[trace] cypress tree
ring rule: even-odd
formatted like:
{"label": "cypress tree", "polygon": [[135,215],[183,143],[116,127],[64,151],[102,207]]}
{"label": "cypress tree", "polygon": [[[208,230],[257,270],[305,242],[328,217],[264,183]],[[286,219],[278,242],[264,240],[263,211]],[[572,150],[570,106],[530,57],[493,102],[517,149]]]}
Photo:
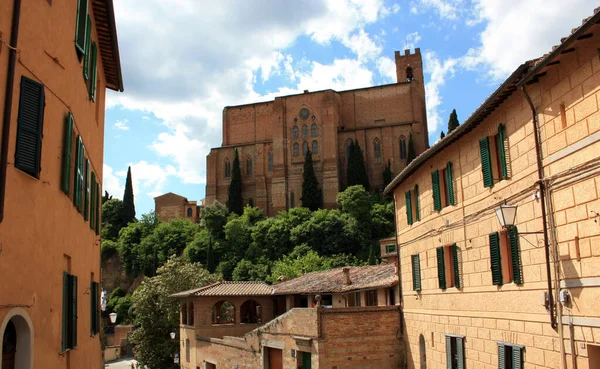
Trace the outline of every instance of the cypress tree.
{"label": "cypress tree", "polygon": [[355,146],[353,140],[350,144],[349,149],[347,168],[347,187],[358,184],[357,176],[357,169],[356,164],[357,164],[355,156]]}
{"label": "cypress tree", "polygon": [[383,173],[383,187],[385,188],[392,180],[391,162],[388,158],[388,162],[386,167]]}
{"label": "cypress tree", "polygon": [[416,154],[414,146],[413,138],[412,137],[412,132],[409,136],[408,146],[407,153],[407,165],[411,163],[410,162],[416,158]]}
{"label": "cypress tree", "polygon": [[123,223],[125,225],[129,223],[135,219],[135,210],[133,188],[132,186],[131,169],[129,166],[127,175],[123,199],[123,214],[122,212]]}
{"label": "cypress tree", "polygon": [[320,196],[318,188],[318,182],[314,170],[312,158],[312,154],[310,150],[308,150],[305,157],[303,172],[302,195],[301,199],[303,207],[310,209],[312,211],[318,210],[320,206]]}
{"label": "cypress tree", "polygon": [[375,254],[376,252],[374,243],[371,243],[369,250],[368,261],[368,265],[376,265],[376,256]]}
{"label": "cypress tree", "polygon": [[441,139],[443,139],[445,136],[444,131],[441,131],[440,138]]}
{"label": "cypress tree", "polygon": [[370,191],[370,186],[369,179],[367,174],[364,160],[363,153],[357,140],[355,140],[354,151],[356,166],[357,174],[356,172],[357,179],[357,183],[362,185],[366,191]]}
{"label": "cypress tree", "polygon": [[212,241],[212,236],[210,236],[209,241],[209,245],[207,251],[207,255],[206,270],[210,273],[214,273],[215,269],[214,253]]}
{"label": "cypress tree", "polygon": [[459,124],[457,117],[457,114],[455,109],[454,108],[450,115],[448,123],[448,128],[447,130],[448,134],[449,134],[460,125]]}
{"label": "cypress tree", "polygon": [[235,154],[233,163],[231,176],[231,180],[228,191],[228,195],[227,206],[230,212],[233,212],[241,216],[243,212],[242,187],[241,178],[241,174],[238,150],[235,148]]}

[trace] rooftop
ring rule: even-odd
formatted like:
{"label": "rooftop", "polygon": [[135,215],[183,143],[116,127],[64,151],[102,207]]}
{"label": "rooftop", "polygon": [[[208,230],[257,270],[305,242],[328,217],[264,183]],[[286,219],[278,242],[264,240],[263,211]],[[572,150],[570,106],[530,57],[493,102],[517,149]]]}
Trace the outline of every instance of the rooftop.
{"label": "rooftop", "polygon": [[241,281],[237,282],[229,281],[222,281],[203,287],[191,290],[180,292],[170,296],[175,297],[210,296],[250,296],[273,295],[273,286],[269,285],[263,282]]}

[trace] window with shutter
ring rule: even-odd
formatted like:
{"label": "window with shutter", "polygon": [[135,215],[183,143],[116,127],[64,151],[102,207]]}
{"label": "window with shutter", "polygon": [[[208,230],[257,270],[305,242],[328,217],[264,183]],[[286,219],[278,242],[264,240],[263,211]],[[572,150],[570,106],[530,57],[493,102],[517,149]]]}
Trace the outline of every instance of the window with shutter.
{"label": "window with shutter", "polygon": [[500,343],[498,343],[498,368],[501,369],[506,369],[507,367],[505,357],[505,348],[504,344]]}
{"label": "window with shutter", "polygon": [[62,315],[62,338],[61,349],[64,351],[71,349],[77,346],[77,277],[66,272],[63,272],[63,292]]}
{"label": "window with shutter", "polygon": [[89,67],[90,59],[91,35],[92,31],[91,24],[91,18],[88,13],[86,24],[86,33],[84,46],[83,71],[83,75],[86,82],[89,78],[89,73],[90,65]]}
{"label": "window with shutter", "polygon": [[70,286],[72,290],[71,295],[71,322],[72,320],[71,327],[71,348],[77,347],[77,311],[78,313],[77,306],[77,299],[78,283],[78,279],[75,275],[71,275],[71,286]]}
{"label": "window with shutter", "polygon": [[497,152],[499,160],[500,174],[502,179],[508,178],[508,169],[506,151],[505,142],[504,125],[500,124],[498,127],[497,142]]}
{"label": "window with shutter", "polygon": [[500,249],[500,238],[498,232],[494,232],[489,235],[490,254],[490,258],[492,275],[492,279],[493,285],[503,285],[502,266],[501,256]]}
{"label": "window with shutter", "polygon": [[91,185],[90,204],[90,219],[89,226],[90,224],[90,229],[95,229],[96,213],[96,207],[97,203],[96,198],[96,177],[94,172],[91,172],[90,187]]}
{"label": "window with shutter", "polygon": [[90,192],[90,162],[88,158],[85,163],[84,185],[84,218],[86,221],[88,220]]}
{"label": "window with shutter", "polygon": [[484,187],[489,187],[493,186],[493,176],[489,145],[489,139],[490,138],[486,137],[479,140],[481,160],[483,179],[484,183]]}
{"label": "window with shutter", "polygon": [[415,185],[414,190],[414,201],[415,215],[415,219],[416,221],[420,221],[420,217],[419,200],[419,190],[418,185]]}
{"label": "window with shutter", "polygon": [[41,163],[41,151],[43,132],[43,121],[45,101],[44,90],[44,85],[23,76],[21,79],[21,84],[19,106],[17,122],[17,130],[15,156],[15,167],[26,173],[36,178],[39,178]]}
{"label": "window with shutter", "polygon": [[92,42],[91,49],[91,75],[89,96],[92,101],[95,101],[96,94],[97,72],[97,52],[96,43]]}
{"label": "window with shutter", "polygon": [[68,195],[70,191],[70,181],[72,149],[73,133],[73,115],[69,112],[65,120],[64,129],[62,161],[61,189],[64,193]]}
{"label": "window with shutter", "polygon": [[98,182],[96,185],[96,199],[95,197],[96,203],[96,214],[95,231],[96,235],[99,235],[100,231],[100,227],[102,219],[101,218],[101,203],[102,205],[101,196],[101,186]]}
{"label": "window with shutter", "polygon": [[99,333],[99,316],[98,312],[99,298],[99,283],[97,282],[91,281],[90,288],[90,332],[92,336]]}
{"label": "window with shutter", "polygon": [[74,194],[73,198],[74,204],[80,213],[83,211],[83,200],[82,202],[84,179],[85,155],[85,149],[82,140],[81,136],[78,136],[76,143],[76,161],[74,171],[75,180],[74,181]]}
{"label": "window with shutter", "polygon": [[513,346],[512,349],[512,369],[522,369],[523,365],[522,360],[522,349],[519,347]]}
{"label": "window with shutter", "polygon": [[446,355],[447,369],[464,369],[464,345],[463,343],[464,337],[460,336],[448,335],[446,337]]}
{"label": "window with shutter", "polygon": [[447,203],[453,205],[455,204],[455,200],[453,184],[452,166],[452,162],[448,162],[447,165],[445,173],[445,177],[446,183],[445,182],[446,191]]}
{"label": "window with shutter", "polygon": [[62,307],[62,334],[61,349],[64,353],[69,347],[69,325],[70,327],[69,318],[69,301],[70,291],[69,286],[70,276],[68,272],[63,272],[63,284]]}
{"label": "window with shutter", "polygon": [[432,188],[433,194],[434,210],[439,211],[442,209],[441,197],[440,195],[439,176],[439,172],[440,171],[436,170],[431,173],[432,179]]}
{"label": "window with shutter", "polygon": [[512,271],[513,281],[518,284],[522,283],[521,267],[519,246],[518,231],[517,226],[511,226],[508,231]]}
{"label": "window with shutter", "polygon": [[507,343],[501,342],[497,342],[498,346],[498,369],[523,369],[523,346],[518,345],[514,345]]}
{"label": "window with shutter", "polygon": [[458,248],[455,242],[451,247],[452,255],[453,273],[454,281],[454,285],[456,288],[460,288],[461,284],[460,283],[459,262],[458,257]]}
{"label": "window with shutter", "polygon": [[412,213],[411,194],[410,190],[405,193],[406,208],[407,222],[408,225],[412,225],[413,224]]}
{"label": "window with shutter", "polygon": [[85,41],[87,30],[88,0],[78,0],[78,1],[75,36],[75,44],[77,52],[80,56],[85,54]]}
{"label": "window with shutter", "polygon": [[420,258],[419,254],[416,254],[411,256],[412,267],[413,289],[415,291],[420,291],[421,289],[421,281],[420,262]]}
{"label": "window with shutter", "polygon": [[446,289],[446,273],[445,269],[444,252],[444,246],[436,248],[437,256],[438,280],[440,289]]}

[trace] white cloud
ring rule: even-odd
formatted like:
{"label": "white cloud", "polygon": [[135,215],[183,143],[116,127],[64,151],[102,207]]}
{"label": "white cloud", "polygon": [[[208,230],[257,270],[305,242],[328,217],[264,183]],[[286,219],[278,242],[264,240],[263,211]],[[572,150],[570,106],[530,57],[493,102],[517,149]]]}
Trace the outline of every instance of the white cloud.
{"label": "white cloud", "polygon": [[394,60],[389,57],[379,57],[376,62],[376,65],[379,73],[382,77],[385,83],[393,83],[397,81],[396,69],[396,65]]}
{"label": "white cloud", "polygon": [[418,32],[415,32],[407,34],[405,38],[404,49],[414,49],[418,44],[422,37],[420,36]]}
{"label": "white cloud", "polygon": [[443,99],[440,93],[440,89],[446,82],[446,80],[454,75],[456,66],[460,62],[456,59],[450,58],[441,62],[434,52],[428,51],[424,53],[424,59],[425,73],[429,74],[430,78],[425,86],[428,126],[428,132],[434,136],[440,127],[443,120],[442,115],[445,111],[440,111],[439,107],[442,103]]}
{"label": "white cloud", "polygon": [[103,190],[108,192],[112,196],[116,198],[121,198],[123,194],[124,190],[124,179],[121,184],[121,180],[113,173],[113,169],[109,166],[107,164],[103,164],[103,185],[102,183]]}
{"label": "white cloud", "polygon": [[365,32],[364,29],[360,29],[358,32],[348,37],[342,38],[342,44],[347,47],[358,56],[358,60],[363,61],[375,58],[380,54],[383,48],[382,44],[372,40],[368,33]]}
{"label": "white cloud", "polygon": [[522,63],[527,60],[539,57],[551,50],[552,46],[560,44],[560,39],[568,35],[571,29],[580,25],[581,20],[593,14],[593,10],[597,5],[597,1],[591,0],[570,0],[567,7],[563,0],[530,0],[526,1],[518,0],[476,0],[474,18],[471,23],[486,22],[485,30],[480,34],[480,46],[475,50],[470,51],[472,56],[471,65],[475,62],[484,64],[493,80],[501,80],[507,76]]}
{"label": "white cloud", "polygon": [[[158,193],[162,193],[164,189],[164,185],[168,177],[176,175],[177,170],[171,165],[163,167],[157,164],[150,164],[144,160],[134,163],[129,163],[128,166],[131,167],[131,173],[134,196],[147,196],[154,197],[153,194]],[[124,185],[127,174],[127,169],[125,169],[115,173],[119,181],[123,181]]]}
{"label": "white cloud", "polygon": [[130,128],[131,127],[127,126],[128,120],[126,119],[122,119],[124,120],[117,120],[114,125],[114,128],[118,130],[129,130]]}
{"label": "white cloud", "polygon": [[411,3],[411,13],[415,14],[422,13],[429,10],[434,10],[438,14],[440,18],[444,19],[453,20],[457,20],[460,14],[464,8],[462,7],[463,3],[463,0],[418,0]]}

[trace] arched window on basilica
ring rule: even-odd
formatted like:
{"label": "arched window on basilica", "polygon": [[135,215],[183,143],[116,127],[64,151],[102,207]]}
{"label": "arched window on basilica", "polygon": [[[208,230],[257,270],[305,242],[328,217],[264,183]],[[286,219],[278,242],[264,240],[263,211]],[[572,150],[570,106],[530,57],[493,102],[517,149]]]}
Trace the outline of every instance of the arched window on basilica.
{"label": "arched window on basilica", "polygon": [[407,158],[407,149],[406,138],[403,136],[401,136],[399,140],[400,158],[402,160],[406,160]]}
{"label": "arched window on basilica", "polygon": [[252,172],[253,170],[252,165],[252,161],[251,157],[248,157],[246,163],[246,175],[248,176],[252,176]]}
{"label": "arched window on basilica", "polygon": [[312,154],[318,154],[319,150],[318,140],[317,142],[317,140],[313,140],[312,143]]}
{"label": "arched window on basilica", "polygon": [[413,70],[410,66],[406,68],[406,80],[407,82],[411,82],[413,79]]}
{"label": "arched window on basilica", "polygon": [[299,134],[299,130],[297,126],[294,126],[292,129],[292,138],[294,139],[298,139]]}
{"label": "arched window on basilica", "polygon": [[268,156],[268,171],[271,172],[273,171],[273,158],[274,160],[273,154],[273,150],[270,150]]}
{"label": "arched window on basilica", "polygon": [[231,174],[231,165],[229,159],[225,159],[224,168],[225,178],[230,178]]}
{"label": "arched window on basilica", "polygon": [[308,136],[308,127],[306,124],[302,126],[302,138],[307,138]]}
{"label": "arched window on basilica", "polygon": [[311,136],[313,137],[317,137],[318,135],[318,128],[316,123],[313,123],[311,126]]}
{"label": "arched window on basilica", "polygon": [[302,150],[303,156],[306,156],[307,151],[308,153],[309,147],[307,142],[303,142],[302,146]]}
{"label": "arched window on basilica", "polygon": [[381,143],[380,142],[378,139],[375,139],[373,143],[374,153],[374,162],[377,163],[381,163],[382,161]]}
{"label": "arched window on basilica", "polygon": [[298,143],[294,143],[293,146],[293,156],[296,157],[299,155],[299,145]]}

